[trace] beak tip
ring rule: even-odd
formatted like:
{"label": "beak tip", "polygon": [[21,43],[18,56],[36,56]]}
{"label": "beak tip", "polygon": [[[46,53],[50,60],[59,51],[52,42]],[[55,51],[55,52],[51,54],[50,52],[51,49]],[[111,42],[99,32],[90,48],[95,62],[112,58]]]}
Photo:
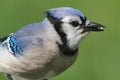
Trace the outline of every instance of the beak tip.
{"label": "beak tip", "polygon": [[103,27],[98,27],[98,30],[103,31],[104,31],[104,27],[102,26]]}
{"label": "beak tip", "polygon": [[97,23],[92,22],[87,26],[83,27],[85,31],[96,31],[97,32],[104,31],[105,26]]}
{"label": "beak tip", "polygon": [[93,30],[94,31],[104,31],[105,26],[101,24],[97,23],[95,23],[93,22],[91,26],[91,27]]}

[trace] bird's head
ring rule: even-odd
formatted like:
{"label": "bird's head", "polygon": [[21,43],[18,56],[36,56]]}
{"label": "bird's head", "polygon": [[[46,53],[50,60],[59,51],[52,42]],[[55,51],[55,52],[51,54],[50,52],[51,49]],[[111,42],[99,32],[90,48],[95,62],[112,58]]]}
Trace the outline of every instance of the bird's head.
{"label": "bird's head", "polygon": [[54,25],[54,27],[59,35],[60,35],[61,38],[63,43],[67,44],[69,47],[73,49],[76,48],[79,42],[83,37],[87,35],[88,32],[93,31],[103,31],[103,28],[104,26],[100,24],[89,21],[82,12],[73,8],[67,7],[62,7],[60,8],[54,8],[49,10],[45,12],[47,15],[48,20]]}

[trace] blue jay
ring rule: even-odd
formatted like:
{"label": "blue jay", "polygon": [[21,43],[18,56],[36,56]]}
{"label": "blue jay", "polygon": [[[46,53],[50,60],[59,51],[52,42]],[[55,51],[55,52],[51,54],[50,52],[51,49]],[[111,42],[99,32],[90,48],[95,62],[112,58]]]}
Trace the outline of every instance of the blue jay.
{"label": "blue jay", "polygon": [[73,8],[67,7],[62,7],[58,8],[54,8],[49,10],[45,12],[46,16],[46,17],[42,22],[30,24],[20,29],[16,32],[9,35],[0,39],[0,71],[1,71],[7,74],[9,80],[45,80],[49,78],[57,75],[63,72],[71,66],[75,61],[77,57],[78,47],[79,42],[91,31],[103,31],[104,27],[103,25],[89,21],[84,15],[82,12]]}

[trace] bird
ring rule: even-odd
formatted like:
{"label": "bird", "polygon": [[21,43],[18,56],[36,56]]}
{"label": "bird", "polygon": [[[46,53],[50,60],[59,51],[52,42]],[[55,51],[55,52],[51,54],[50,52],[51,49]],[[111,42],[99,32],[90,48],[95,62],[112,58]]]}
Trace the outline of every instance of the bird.
{"label": "bird", "polygon": [[93,31],[95,32],[99,32],[104,31],[104,26],[101,24],[93,22],[86,18],[84,14],[79,10],[71,7],[57,7],[59,8],[55,8],[49,9],[44,12],[45,16],[46,16],[44,20],[40,22],[37,22],[24,26],[17,31],[8,35],[4,37],[0,38],[0,71],[5,73],[7,76],[9,80],[47,80],[52,77],[56,76],[62,73],[66,70],[76,61],[78,54],[79,43],[81,42],[84,37],[88,34]]}

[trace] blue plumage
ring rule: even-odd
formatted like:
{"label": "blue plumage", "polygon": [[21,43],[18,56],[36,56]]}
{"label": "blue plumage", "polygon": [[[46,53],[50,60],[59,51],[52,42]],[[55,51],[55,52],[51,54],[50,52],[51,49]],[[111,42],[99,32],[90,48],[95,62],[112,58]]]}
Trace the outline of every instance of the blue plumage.
{"label": "blue plumage", "polygon": [[21,47],[16,44],[16,40],[11,36],[10,36],[5,40],[3,41],[2,45],[3,47],[7,47],[9,52],[15,56],[22,55],[23,49],[22,51],[22,47]]}
{"label": "blue plumage", "polygon": [[13,52],[13,55],[18,56],[25,54],[24,51],[30,47],[36,45],[41,44],[42,40],[38,34],[42,34],[40,33],[43,32],[43,27],[39,27],[43,24],[39,23],[32,23],[34,24],[30,24],[26,26],[25,26],[19,30],[9,37],[9,41],[8,42],[10,46],[9,46],[11,51]]}
{"label": "blue plumage", "polygon": [[16,44],[16,40],[11,36],[9,40],[9,42],[10,48],[13,53],[13,55],[17,56],[18,55],[22,55],[23,50],[22,47],[21,47]]}
{"label": "blue plumage", "polygon": [[[38,35],[38,31],[40,35],[42,32],[43,34],[44,29],[44,25],[47,25],[43,23],[33,23],[35,24],[30,24],[26,26],[25,26],[11,36],[9,38],[9,42],[8,42],[10,46],[9,47],[13,54],[13,55],[17,56],[18,55],[22,55],[24,50],[26,49],[24,48],[28,48],[30,45],[34,45],[36,43],[34,42],[41,41],[42,41],[42,39],[37,37],[36,33],[36,31]],[[85,17],[81,11],[80,13],[80,11],[73,8],[64,7],[62,8],[54,8],[47,11],[45,12],[49,15],[50,13],[50,15],[56,17],[54,18],[60,19],[68,15],[75,15],[75,16],[77,15],[83,18],[85,18]]]}
{"label": "blue plumage", "polygon": [[6,73],[9,80],[45,80],[53,76],[55,76],[63,72],[73,64],[77,57],[78,47],[79,42],[86,36],[88,32],[93,31],[103,31],[103,26],[99,24],[91,22],[86,18],[82,12],[73,8],[67,7],[63,7],[59,8],[54,8],[49,10],[45,12],[47,17],[41,22],[27,25],[20,29],[16,32],[0,39],[0,70]]}
{"label": "blue plumage", "polygon": [[77,15],[83,18],[84,19],[85,18],[84,14],[80,11],[73,8],[67,7],[64,7],[60,8],[54,8],[49,10],[44,13],[47,13],[49,15],[56,17],[54,18],[60,19],[69,15],[75,15],[76,16]]}

